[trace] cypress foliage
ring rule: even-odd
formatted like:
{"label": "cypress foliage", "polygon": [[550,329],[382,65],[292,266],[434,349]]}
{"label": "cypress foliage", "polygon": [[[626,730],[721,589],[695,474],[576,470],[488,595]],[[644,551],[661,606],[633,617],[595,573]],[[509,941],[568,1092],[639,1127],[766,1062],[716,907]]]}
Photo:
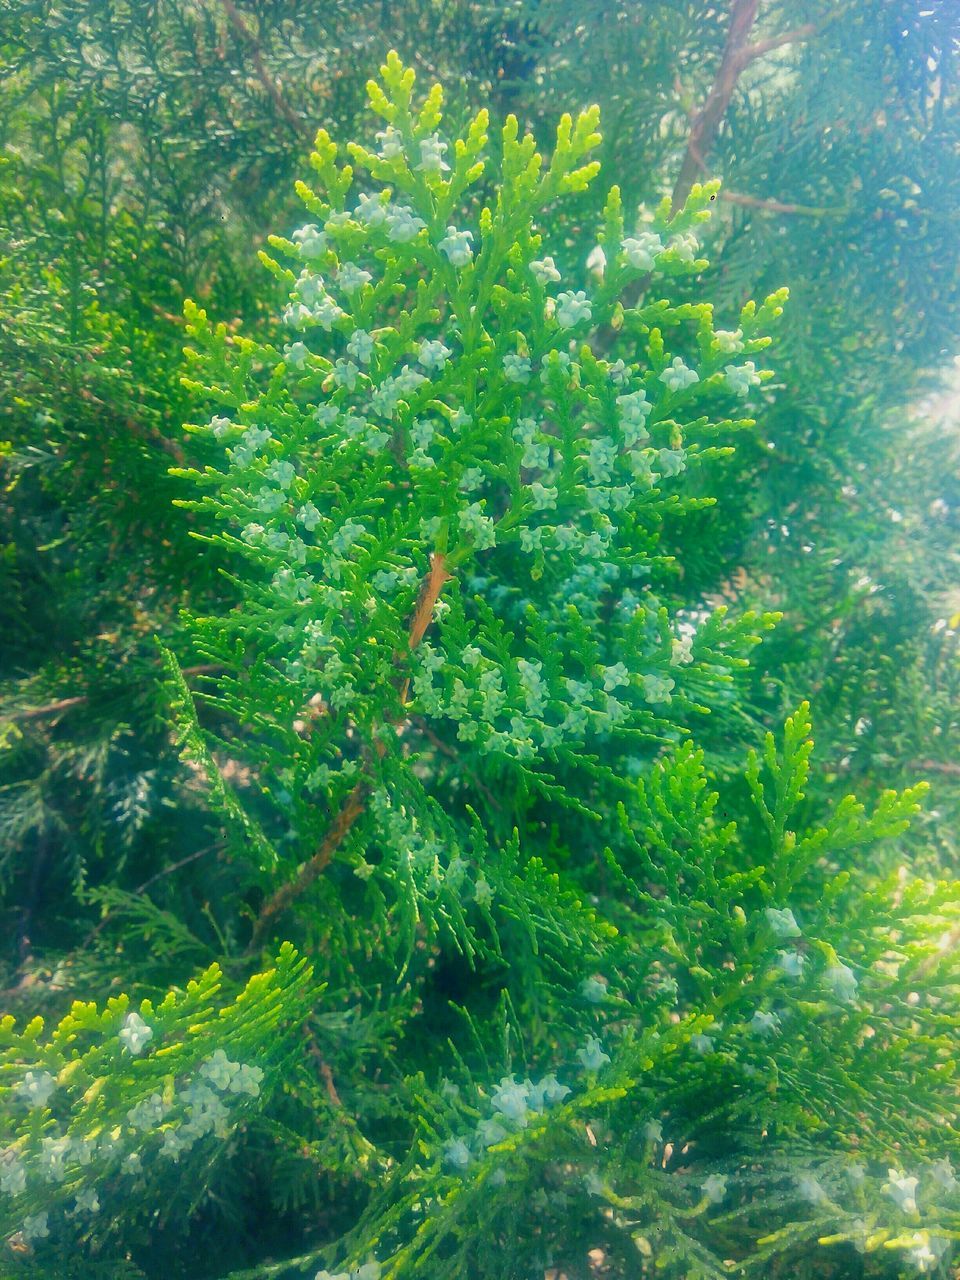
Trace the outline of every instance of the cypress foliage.
{"label": "cypress foliage", "polygon": [[[597,180],[598,112],[562,118],[547,162],[509,116],[492,148],[484,110],[451,142],[438,87],[416,100],[413,76],[392,53],[368,93],[383,124],[375,146],[350,144],[348,164],[323,129],[311,159],[317,186],[297,186],[310,220],[261,255],[279,319],[261,338],[231,331],[188,303],[188,391],[209,409],[191,428],[201,465],[177,468],[197,536],[225,566],[227,603],[183,619],[204,668],[195,698],[169,648],[161,652],[179,748],[225,830],[224,891],[210,915],[234,984],[284,937],[322,960],[322,993],[290,944],[213,1019],[217,969],[160,1003],[77,1005],[53,1033],[4,1024],[4,1214],[21,1265],[73,1275],[77,1257],[108,1274],[391,1276],[666,1275],[913,1273],[946,1267],[957,1218],[952,1097],[956,887],[874,869],[862,852],[902,835],[924,788],[810,808],[810,717],[805,703],[736,770],[693,745],[710,718],[729,717],[747,655],[777,618],[700,607],[665,544],[708,506],[769,371],[758,366],[786,300],[783,291],[741,309],[734,329],[717,328],[709,302],[656,300],[657,285],[703,273],[698,241],[718,186],[694,184],[682,208],[626,222],[619,189],[608,190],[597,232],[606,270],[590,290],[567,288],[566,262],[591,246],[552,243],[548,220]],[[214,1258],[211,1235],[226,1219],[243,1239]],[[126,932],[147,941],[164,927],[146,919]],[[642,278],[648,292],[635,306],[621,301]]]}
{"label": "cypress foliage", "polygon": [[[0,1274],[50,1276],[544,1277],[949,1275],[957,1222],[955,1114],[957,619],[951,407],[915,414],[956,334],[956,18],[949,5],[795,4],[515,5],[47,4],[2,2],[0,327],[3,444],[0,847],[7,1019],[0,1025]],[[412,72],[392,54],[363,101],[365,72],[389,43],[452,90],[417,96]],[[310,185],[293,180],[318,122]],[[558,100],[583,109],[553,125]]]}

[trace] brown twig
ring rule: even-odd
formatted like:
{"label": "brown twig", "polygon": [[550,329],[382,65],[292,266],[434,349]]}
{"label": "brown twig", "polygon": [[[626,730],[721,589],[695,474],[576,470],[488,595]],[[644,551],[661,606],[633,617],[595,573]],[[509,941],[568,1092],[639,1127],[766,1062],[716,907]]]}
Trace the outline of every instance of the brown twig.
{"label": "brown twig", "polygon": [[250,943],[247,949],[248,953],[255,951],[268,928],[280,916],[310,887],[325,869],[342,842],[365,809],[366,782],[362,780],[354,786],[317,852],[300,867],[294,879],[279,887],[263,905],[256,919]]}
{"label": "brown twig", "polygon": [[336,1089],[331,1068],[325,1061],[321,1059],[319,1065],[320,1072],[324,1082],[328,1096],[333,1106],[338,1109],[343,1109],[343,1104]]}
{"label": "brown twig", "polygon": [[[256,950],[266,931],[315,881],[325,869],[365,808],[367,782],[361,779],[350,792],[317,852],[301,865],[294,879],[278,888],[262,906],[255,922],[247,954]],[[413,651],[422,640],[430,623],[435,606],[445,583],[450,577],[443,554],[433,554],[429,572],[423,583],[408,634],[408,649]],[[405,679],[400,692],[401,706],[406,703],[410,679]],[[375,749],[380,756],[386,750],[378,739]]]}
{"label": "brown twig", "polygon": [[311,138],[311,129],[290,107],[285,101],[278,85],[265,66],[259,41],[257,37],[245,23],[232,0],[222,0],[223,7],[234,30],[251,48],[253,64],[259,79],[279,112],[300,136]]}
{"label": "brown twig", "polygon": [[431,555],[430,571],[423,584],[409,632],[408,646],[411,651],[419,645],[430,623],[434,608],[438,600],[444,584],[451,576],[447,570],[445,556],[438,554]]}
{"label": "brown twig", "polygon": [[674,213],[681,208],[702,169],[703,158],[709,154],[741,73],[750,59],[744,60],[747,38],[755,22],[760,0],[733,0],[725,45],[716,77],[704,105],[693,117],[685,155],[672,194],[672,206]]}
{"label": "brown twig", "polygon": [[703,106],[693,117],[685,155],[672,194],[672,207],[674,214],[682,207],[712,148],[740,76],[751,63],[776,48],[810,38],[818,31],[811,23],[766,39],[746,43],[757,16],[760,0],[733,0],[727,36],[720,64],[713,85]]}
{"label": "brown twig", "polygon": [[[121,419],[131,434],[150,444],[156,444],[182,465],[186,460],[185,452],[179,442],[164,436],[157,427],[147,427],[130,416]],[[74,393],[78,399],[110,414],[115,412],[116,408],[86,387],[75,388]]]}
{"label": "brown twig", "polygon": [[[808,38],[814,34],[817,28],[809,24],[767,39],[748,43],[748,37],[756,21],[760,0],[731,0],[729,25],[719,68],[705,102],[699,110],[687,112],[690,128],[683,160],[671,195],[671,207],[674,215],[682,208],[695,182],[703,172],[740,75],[749,64],[774,48]],[[625,310],[635,307],[648,288],[652,276],[647,274],[631,282],[623,291],[621,302]],[[776,202],[755,203],[752,197],[727,197],[732,202],[779,212],[809,212],[800,206],[775,208]],[[611,348],[617,333],[609,327],[599,331],[594,344],[596,354],[603,355]]]}
{"label": "brown twig", "polygon": [[143,882],[134,891],[135,895],[143,894],[150,886],[166,876],[173,874],[183,867],[213,852],[222,851],[225,847],[224,841],[217,841],[166,866]]}
{"label": "brown twig", "polygon": [[[444,555],[431,555],[430,570],[422,586],[408,635],[408,647],[410,651],[414,650],[422,640],[431,620],[434,608],[444,585],[450,576],[447,570]],[[402,685],[400,700],[402,705],[406,703],[409,690],[409,678]]]}
{"label": "brown twig", "polygon": [[[173,874],[185,866],[202,858],[213,852],[223,850],[225,846],[223,841],[217,841],[178,860],[166,866],[143,882],[133,890],[133,896],[138,896],[144,894],[147,888],[161,879]],[[82,953],[94,938],[98,936],[112,917],[112,913],[108,910],[84,939],[79,948]]]}
{"label": "brown twig", "polygon": [[[684,204],[694,183],[705,169],[705,158],[712,146],[743,66],[741,60],[747,37],[757,16],[759,0],[733,0],[726,40],[719,69],[705,103],[698,111],[688,111],[690,129],[683,160],[671,196],[672,211],[674,216]],[[652,278],[649,273],[629,282],[619,299],[626,310],[635,307],[646,291]],[[611,329],[602,329],[594,343],[597,355],[603,355],[614,343],[617,334]]]}
{"label": "brown twig", "polygon": [[842,214],[845,210],[841,207],[826,207],[810,206],[780,201],[776,199],[756,197],[723,189],[720,193],[720,199],[732,204],[767,212],[798,216],[819,217]]}
{"label": "brown twig", "polygon": [[960,764],[948,761],[938,761],[930,759],[915,762],[911,767],[916,769],[944,774],[950,776],[955,776],[960,777]]}
{"label": "brown twig", "polygon": [[[14,721],[26,721],[56,717],[63,713],[89,701],[89,695],[76,695],[37,707],[20,709],[9,713],[7,718]],[[182,673],[184,677],[215,673],[221,669],[217,664],[204,664],[183,669]]]}
{"label": "brown twig", "polygon": [[13,720],[29,720],[54,717],[78,705],[84,704],[89,700],[87,695],[77,695],[35,708],[26,708],[12,712],[9,718]]}
{"label": "brown twig", "polygon": [[148,305],[153,312],[159,317],[168,323],[182,327],[186,325],[186,318],[181,314],[173,313],[164,308],[154,301],[150,301]]}
{"label": "brown twig", "polygon": [[818,29],[815,24],[809,23],[802,26],[769,38],[751,43],[744,48],[741,53],[742,67],[746,66],[756,59],[777,48],[809,39],[817,33]]}

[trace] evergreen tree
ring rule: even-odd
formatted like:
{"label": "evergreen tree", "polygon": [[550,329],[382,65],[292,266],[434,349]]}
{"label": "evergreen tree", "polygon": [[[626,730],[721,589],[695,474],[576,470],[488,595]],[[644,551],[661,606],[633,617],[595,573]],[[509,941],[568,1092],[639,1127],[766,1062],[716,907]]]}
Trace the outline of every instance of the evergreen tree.
{"label": "evergreen tree", "polygon": [[[184,298],[216,295],[219,312],[252,331],[267,321],[246,267],[248,246],[293,217],[293,180],[318,124],[349,128],[364,104],[363,81],[399,27],[409,45],[442,55],[438,66],[453,84],[479,85],[484,97],[503,77],[513,6],[355,5],[210,5],[171,0],[150,4],[2,0],[0,10],[0,414],[0,744],[0,880],[5,900],[0,952],[11,985],[26,974],[49,973],[87,937],[98,916],[85,891],[149,893],[161,905],[183,910],[202,932],[208,861],[220,853],[220,838],[170,747],[154,632],[181,649],[176,612],[185,603],[213,602],[221,591],[214,559],[199,560],[189,537],[192,522],[174,509],[170,465],[187,461],[181,427],[191,410],[180,385]],[[78,995],[89,996],[90,962],[70,955]],[[186,868],[178,882],[168,880],[170,866]]]}
{"label": "evergreen tree", "polygon": [[[206,866],[220,836],[196,811],[197,793],[168,750],[151,631],[160,629],[194,673],[174,620],[181,603],[216,597],[215,561],[197,559],[171,506],[170,461],[186,462],[178,427],[190,410],[179,386],[182,298],[216,296],[218,312],[252,332],[269,323],[243,265],[247,245],[294,218],[289,194],[304,143],[318,123],[350,133],[370,61],[393,39],[407,59],[456,87],[449,118],[461,121],[471,96],[517,112],[544,136],[553,92],[585,104],[599,97],[607,123],[601,158],[620,179],[628,212],[717,172],[725,179],[707,243],[717,267],[702,282],[729,325],[746,299],[788,283],[792,292],[778,374],[755,437],[741,436],[734,470],[699,517],[704,531],[682,548],[689,595],[784,611],[789,621],[763,650],[733,715],[748,737],[812,695],[817,715],[821,788],[934,776],[939,854],[952,862],[957,734],[949,711],[957,641],[943,587],[956,531],[942,439],[931,449],[904,416],[956,334],[957,283],[952,216],[957,197],[956,12],[952,4],[692,3],[572,6],[565,0],[494,6],[414,0],[388,6],[71,3],[7,0],[0,7],[0,44],[9,72],[2,87],[3,367],[3,781],[0,828],[11,982],[83,939],[95,916],[74,906],[79,885],[136,891],[148,882],[165,906],[207,899]],[[599,211],[589,188],[557,215],[576,242]],[[663,282],[671,301],[693,299],[689,281]],[[859,302],[855,334],[836,292]],[[582,262],[566,263],[580,288],[591,282]],[[729,733],[708,740],[719,768]],[[925,858],[929,823],[911,849]],[[174,829],[170,812],[191,815]]]}
{"label": "evergreen tree", "polygon": [[[392,54],[368,94],[383,123],[376,146],[350,144],[348,165],[322,128],[312,158],[318,186],[297,185],[309,220],[260,256],[274,278],[253,334],[214,323],[188,303],[188,392],[208,409],[190,429],[198,465],[177,468],[195,534],[225,571],[227,598],[192,607],[184,621],[202,692],[195,699],[170,648],[161,651],[180,749],[226,834],[208,914],[232,996],[212,1018],[217,970],[164,1000],[76,1007],[52,1034],[3,1023],[3,1222],[26,1274],[421,1277],[828,1275],[944,1273],[958,1221],[953,1050],[958,896],[954,885],[880,871],[916,810],[923,787],[830,806],[810,791],[810,721],[805,703],[735,769],[729,744],[717,760],[695,742],[740,744],[755,731],[743,698],[747,657],[777,618],[706,605],[705,570],[712,496],[730,477],[772,374],[760,366],[786,294],[744,304],[726,329],[694,283],[708,267],[698,250],[719,187],[708,182],[639,221],[611,187],[591,235],[569,233],[599,175],[597,110],[562,119],[547,161],[511,116],[490,142],[486,110],[455,133],[442,118],[439,87],[416,101],[413,74]],[[113,893],[131,917],[117,939],[132,982],[156,985],[161,969],[140,950],[162,940],[168,968],[203,943],[183,923]],[[605,271],[588,285],[575,274],[600,245]],[[286,939],[316,958],[322,992]]]}

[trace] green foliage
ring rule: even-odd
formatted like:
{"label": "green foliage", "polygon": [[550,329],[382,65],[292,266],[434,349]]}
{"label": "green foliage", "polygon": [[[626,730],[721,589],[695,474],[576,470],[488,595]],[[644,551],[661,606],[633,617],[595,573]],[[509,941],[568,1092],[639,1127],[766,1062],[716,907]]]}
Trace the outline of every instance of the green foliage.
{"label": "green foliage", "polygon": [[[3,650],[0,881],[7,895],[8,1040],[1,1059],[3,1274],[219,1277],[465,1277],[947,1275],[958,1221],[955,1057],[958,911],[953,862],[956,635],[948,432],[903,418],[955,329],[957,289],[950,250],[956,24],[934,7],[804,4],[535,5],[156,5],[12,3],[0,4],[4,58],[0,340],[4,349]],[[386,26],[398,48],[366,90],[382,131],[346,148]],[[735,53],[734,85],[715,131],[704,112]],[[418,96],[413,68],[427,61],[454,90]],[[294,180],[302,142],[317,128],[310,183]],[[553,121],[553,102],[598,97],[596,106]],[[921,773],[937,777],[936,809],[920,813]],[[758,366],[776,329],[775,374]],[[246,269],[251,241],[267,273]]]}
{"label": "green foliage", "polygon": [[[290,297],[284,319],[305,338],[279,349],[210,326],[205,313],[190,306],[190,387],[213,401],[213,423],[189,429],[227,444],[227,465],[179,471],[207,494],[184,502],[222,530],[203,537],[246,559],[245,571],[229,575],[241,601],[231,613],[195,619],[195,650],[219,675],[203,703],[255,731],[219,744],[249,762],[264,795],[279,797],[289,826],[268,847],[249,830],[238,851],[255,861],[265,889],[316,852],[360,877],[374,920],[396,917],[392,938],[409,948],[417,924],[449,927],[468,950],[462,909],[464,856],[454,813],[472,813],[471,839],[501,844],[544,803],[602,823],[601,795],[689,717],[707,713],[772,618],[727,619],[720,609],[694,635],[678,636],[655,589],[674,569],[656,548],[662,522],[709,501],[684,492],[684,472],[715,467],[727,453],[710,442],[734,423],[722,415],[760,374],[729,359],[765,348],[764,329],[781,314],[782,294],[743,308],[736,334],[716,333],[708,305],[650,304],[624,312],[618,297],[652,250],[668,275],[697,269],[691,231],[705,216],[716,187],[697,188],[676,219],[664,207],[638,240],[624,236],[613,193],[606,230],[627,245],[594,297],[544,288],[555,269],[533,217],[595,175],[596,112],[561,121],[549,166],[509,119],[502,133],[503,184],[469,230],[456,203],[482,175],[487,116],[481,112],[444,162],[438,90],[413,113],[410,77],[394,59],[383,68],[385,90],[371,85],[371,104],[388,122],[380,155],[353,144],[350,154],[386,190],[360,193],[356,210],[344,207],[354,176],[322,130],[312,164],[326,185],[323,197],[301,186],[301,198],[324,225],[308,224],[279,246],[300,259],[300,275],[264,258]],[[613,323],[620,332],[608,354],[645,352],[643,365],[596,357],[573,336],[580,327]],[[425,758],[444,750],[459,761],[457,781],[431,785]],[[216,768],[205,758],[218,804],[226,801]],[[346,891],[342,877],[329,876],[327,894]],[[489,802],[492,783],[507,804]]]}
{"label": "green foliage", "polygon": [[[598,1246],[617,1274],[633,1274],[638,1251],[670,1275],[727,1275],[734,1239],[739,1274],[769,1274],[770,1262],[830,1235],[829,1244],[923,1252],[931,1229],[948,1233],[956,1219],[948,1176],[938,1109],[952,1071],[952,1016],[933,998],[908,999],[920,973],[938,989],[957,985],[956,961],[941,939],[957,925],[956,888],[911,886],[898,901],[891,884],[851,895],[848,874],[831,875],[817,890],[804,875],[805,849],[824,838],[820,829],[774,843],[765,864],[756,862],[736,822],[717,824],[718,794],[708,789],[701,753],[684,745],[639,790],[632,825],[625,806],[618,852],[606,851],[631,949],[585,999],[597,1003],[588,1025],[613,1052],[613,1062],[592,1039],[577,1068],[571,1042],[549,1065],[575,1084],[570,1098],[545,1109],[529,1086],[515,1082],[516,1058],[501,1063],[513,1071],[497,1086],[464,1070],[460,1085],[427,1100],[418,1164],[403,1166],[356,1232],[353,1256],[359,1259],[395,1233],[413,1238],[391,1257],[385,1275],[531,1274],[537,1255],[562,1269],[573,1266],[579,1249]],[[788,727],[781,757],[768,751],[769,781],[787,818],[802,798],[810,725],[802,710]],[[890,1209],[890,1140],[908,1145],[929,1197],[921,1213]],[[904,794],[858,824],[861,843],[898,832],[917,808],[914,796]],[[929,1082],[927,1098],[900,1096],[901,1053],[910,1059],[908,1077]],[[782,904],[788,891],[804,895],[803,932]],[[791,1227],[771,1231],[771,1214],[790,1215]]]}
{"label": "green foliage", "polygon": [[289,946],[283,946],[275,967],[252,978],[229,1005],[215,1009],[223,977],[216,965],[156,1004],[147,999],[133,1012],[125,995],[112,997],[100,1011],[94,1003],[77,1002],[46,1039],[43,1018],[35,1017],[19,1032],[11,1016],[0,1025],[0,1088],[4,1092],[2,1234],[21,1245],[50,1236],[50,1221],[63,1213],[94,1252],[115,1244],[117,1231],[131,1239],[168,1221],[192,1215],[205,1195],[205,1184],[254,1104],[284,1080],[292,1048],[290,1032],[297,1030],[317,992],[308,967]]}

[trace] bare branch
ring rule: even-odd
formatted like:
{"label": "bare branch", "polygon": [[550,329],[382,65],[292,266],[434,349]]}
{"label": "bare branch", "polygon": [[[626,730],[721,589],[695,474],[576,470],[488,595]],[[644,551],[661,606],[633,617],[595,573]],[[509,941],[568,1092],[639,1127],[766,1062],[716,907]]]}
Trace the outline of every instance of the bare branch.
{"label": "bare branch", "polygon": [[346,836],[364,811],[367,784],[362,780],[354,786],[317,852],[311,858],[301,865],[295,878],[278,888],[263,905],[257,917],[248,950],[248,954],[256,949],[267,931],[275,920],[286,912],[295,900],[299,898],[316,880],[326,868]]}
{"label": "bare branch", "polygon": [[[740,76],[746,66],[769,50],[813,36],[817,29],[811,23],[770,38],[747,43],[758,14],[760,0],[732,0],[726,40],[714,82],[702,107],[696,111],[686,110],[691,125],[684,156],[672,193],[671,204],[674,215],[683,206],[692,187],[706,170],[706,163]],[[720,194],[731,202],[776,212],[814,215],[813,211],[799,206],[777,206],[777,202],[756,202],[750,198]],[[621,302],[626,309],[636,306],[648,287],[651,277],[649,273],[631,282],[622,293]],[[610,328],[600,329],[593,345],[596,354],[602,355],[612,346],[616,336]],[[678,77],[675,86],[682,96],[682,86]]]}
{"label": "bare branch", "polygon": [[343,1104],[336,1089],[331,1069],[325,1061],[320,1062],[320,1069],[330,1101],[335,1108],[339,1109],[343,1109]]}
{"label": "bare branch", "polygon": [[720,193],[720,199],[732,204],[768,212],[789,215],[814,217],[835,216],[847,212],[842,206],[828,207],[809,206],[793,203],[783,202],[770,198],[763,198],[737,193],[724,189]]}
{"label": "bare branch", "polygon": [[746,63],[742,61],[747,37],[755,22],[760,0],[733,0],[727,36],[720,64],[713,85],[703,106],[693,118],[685,156],[672,193],[672,206],[674,213],[682,207],[703,166],[703,159],[710,151],[742,70]]}
{"label": "bare branch", "polygon": [[446,568],[445,556],[434,554],[431,558],[429,574],[423,585],[416,610],[409,631],[408,644],[411,651],[419,645],[429,625],[436,604],[443,586],[450,576]]}
{"label": "bare branch", "polygon": [[809,23],[800,27],[766,39],[755,42],[745,47],[741,52],[741,70],[756,59],[777,48],[809,39],[817,33],[818,29],[815,24]]}
{"label": "bare branch", "polygon": [[285,101],[278,85],[267,69],[263,60],[261,48],[258,38],[247,26],[232,0],[222,0],[223,7],[234,30],[251,47],[253,62],[257,75],[277,109],[298,134],[309,139],[312,135],[310,128],[290,107]]}
{"label": "bare branch", "polygon": [[54,718],[76,706],[86,703],[88,699],[87,695],[76,695],[34,708],[25,708],[11,713],[10,719],[26,721],[45,718]]}
{"label": "bare branch", "polygon": [[[75,695],[33,708],[24,708],[10,712],[7,718],[14,721],[30,721],[39,719],[56,718],[68,711],[89,701],[89,695]],[[216,673],[222,669],[216,664],[204,664],[181,669],[184,677]]]}
{"label": "bare branch", "polygon": [[[167,865],[136,887],[133,891],[133,896],[141,896],[153,884],[213,852],[222,851],[225,847],[224,841],[218,841]],[[113,917],[113,913],[108,909],[97,924],[92,928],[78,948],[78,952],[82,953],[103,930]]]}
{"label": "bare branch", "polygon": [[940,761],[929,759],[914,762],[912,767],[920,770],[944,774],[950,776],[960,777],[960,763],[945,761]]}
{"label": "bare branch", "polygon": [[[362,779],[352,789],[317,852],[301,865],[294,879],[281,886],[264,903],[257,917],[247,954],[256,949],[268,928],[310,887],[325,869],[364,810],[368,783]],[[450,577],[443,554],[432,554],[430,564],[430,570],[424,581],[408,633],[408,649],[413,651],[422,640],[433,616],[433,611],[445,583]],[[400,693],[401,706],[406,703],[409,686],[408,679],[403,682]],[[381,757],[385,749],[378,740],[374,747]]]}

